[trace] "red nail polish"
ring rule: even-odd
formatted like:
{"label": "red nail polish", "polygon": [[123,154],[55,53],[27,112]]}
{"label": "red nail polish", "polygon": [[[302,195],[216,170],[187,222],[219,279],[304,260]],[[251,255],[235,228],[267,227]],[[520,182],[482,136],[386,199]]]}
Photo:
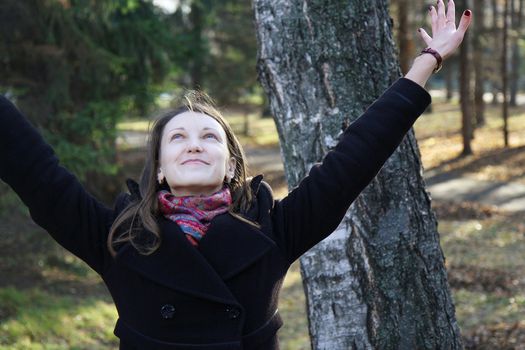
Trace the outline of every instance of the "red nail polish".
{"label": "red nail polish", "polygon": [[432,6],[429,6],[428,9],[428,11],[432,11]]}
{"label": "red nail polish", "polygon": [[419,32],[421,32],[421,29],[419,28],[416,30]]}
{"label": "red nail polish", "polygon": [[465,16],[471,16],[471,11],[469,10],[467,10],[464,12]]}

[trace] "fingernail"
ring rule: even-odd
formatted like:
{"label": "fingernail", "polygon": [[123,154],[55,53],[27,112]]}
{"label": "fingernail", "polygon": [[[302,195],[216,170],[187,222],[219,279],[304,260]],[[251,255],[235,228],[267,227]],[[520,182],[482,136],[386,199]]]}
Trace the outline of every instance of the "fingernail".
{"label": "fingernail", "polygon": [[420,33],[421,32],[421,28],[419,28],[416,30]]}
{"label": "fingernail", "polygon": [[429,6],[428,9],[430,11],[432,11],[432,6]]}
{"label": "fingernail", "polygon": [[464,13],[465,16],[471,16],[471,11],[470,10],[466,10]]}

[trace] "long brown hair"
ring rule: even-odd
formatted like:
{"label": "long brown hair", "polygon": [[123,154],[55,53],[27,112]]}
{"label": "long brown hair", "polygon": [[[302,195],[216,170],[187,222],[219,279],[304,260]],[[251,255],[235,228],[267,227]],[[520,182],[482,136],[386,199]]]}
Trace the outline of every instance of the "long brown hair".
{"label": "long brown hair", "polygon": [[252,200],[252,193],[247,180],[247,174],[246,159],[242,148],[231,127],[214,105],[211,99],[202,92],[190,91],[184,97],[183,103],[180,107],[168,111],[159,117],[154,123],[149,136],[145,164],[141,176],[139,186],[141,197],[132,202],[121,212],[112,225],[109,234],[107,244],[109,250],[113,256],[117,253],[115,247],[122,243],[130,242],[139,253],[146,255],[153,253],[160,245],[162,237],[157,221],[159,214],[157,194],[160,189],[170,190],[166,183],[159,184],[157,180],[159,165],[160,144],[165,126],[171,119],[184,112],[191,111],[205,114],[211,117],[219,123],[225,132],[227,139],[227,144],[230,156],[234,158],[236,163],[235,174],[229,183],[224,184],[229,187],[232,197],[232,203],[229,212],[240,220],[256,225],[240,215],[240,213],[247,211]]}

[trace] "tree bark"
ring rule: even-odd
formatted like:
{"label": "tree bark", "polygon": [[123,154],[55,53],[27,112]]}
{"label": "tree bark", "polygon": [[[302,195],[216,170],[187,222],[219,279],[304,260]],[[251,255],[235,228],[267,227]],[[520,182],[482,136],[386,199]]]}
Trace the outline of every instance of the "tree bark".
{"label": "tree bark", "polygon": [[476,126],[481,126],[485,124],[485,103],[483,97],[485,91],[484,86],[486,79],[485,71],[484,42],[485,29],[484,26],[484,16],[486,5],[486,0],[478,0],[473,2],[474,18],[477,18],[474,22],[474,28],[475,36],[473,42],[473,50],[476,61],[474,65],[475,86],[474,89],[474,111],[476,123]]}
{"label": "tree bark", "polygon": [[[460,48],[460,73],[459,77],[460,95],[460,100],[462,116],[462,130],[463,149],[460,156],[464,156],[472,154],[471,141],[473,138],[473,94],[471,81],[472,71],[471,45],[470,38],[470,34],[467,33]],[[464,0],[458,3],[460,8],[468,8],[469,2],[468,0]]]}
{"label": "tree bark", "polygon": [[509,106],[517,106],[518,82],[519,84],[520,71],[521,65],[519,39],[521,38],[522,28],[523,6],[523,0],[520,0],[518,6],[515,6],[515,1],[511,1],[512,33],[512,59],[511,57],[512,62],[510,66],[510,77]]}
{"label": "tree bark", "polygon": [[[419,154],[414,135],[411,131],[376,178],[349,209],[346,217],[333,234],[301,258],[301,267],[308,306],[309,325],[313,349],[461,349],[462,345],[439,242],[436,219],[430,207],[430,199],[425,190]],[[344,128],[361,114],[400,74],[391,32],[391,22],[388,15],[387,0],[303,1],[254,0],[259,49],[258,66],[259,77],[269,99],[279,134],[289,188],[293,188],[315,163],[321,160],[325,153],[334,147]]]}
{"label": "tree bark", "polygon": [[[493,43],[493,47],[494,47],[493,51],[495,58],[501,51],[501,38],[500,34],[498,16],[499,18],[498,4],[498,0],[491,0],[492,10],[492,23]],[[492,101],[492,105],[496,105],[498,102],[498,94],[501,89],[501,81],[498,79],[500,71],[501,70],[497,70],[497,75],[493,76],[492,83],[492,93],[493,97]]]}
{"label": "tree bark", "polygon": [[507,53],[508,47],[508,28],[509,6],[509,1],[505,0],[504,3],[503,24],[502,43],[501,69],[502,79],[502,89],[503,101],[502,106],[503,130],[503,136],[504,146],[507,147],[509,146],[508,133],[508,81],[508,74],[507,61],[508,57]]}
{"label": "tree bark", "polygon": [[203,37],[204,23],[203,9],[200,1],[193,1],[191,4],[190,16],[191,28],[191,33],[193,49],[193,54],[190,72],[192,84],[192,89],[202,89],[204,60],[204,39]]}
{"label": "tree bark", "polygon": [[448,62],[447,67],[443,67],[443,72],[444,76],[446,93],[446,100],[447,102],[451,102],[454,92],[454,83],[455,79],[454,70],[452,69],[451,62]]}
{"label": "tree bark", "polygon": [[414,56],[415,50],[414,36],[413,33],[414,28],[412,16],[412,12],[410,10],[410,0],[397,0],[398,15],[398,24],[399,60],[402,73],[405,74],[408,72]]}

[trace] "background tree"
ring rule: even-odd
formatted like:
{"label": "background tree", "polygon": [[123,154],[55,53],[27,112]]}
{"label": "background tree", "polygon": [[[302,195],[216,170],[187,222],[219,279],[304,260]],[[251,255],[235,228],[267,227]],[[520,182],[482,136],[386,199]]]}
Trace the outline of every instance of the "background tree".
{"label": "background tree", "polygon": [[502,101],[503,134],[504,146],[507,147],[509,146],[508,133],[508,118],[509,114],[508,107],[508,83],[509,79],[508,64],[508,44],[509,14],[509,7],[510,5],[509,0],[504,0],[503,22],[502,39],[501,67],[502,85],[502,93],[503,103]]}
{"label": "background tree", "polygon": [[[430,200],[424,188],[418,151],[414,136],[411,132],[374,181],[351,207],[346,218],[330,237],[302,257],[301,262],[313,349],[460,349],[461,342],[447,281],[443,256],[439,244],[436,220],[430,208]],[[258,67],[260,78],[271,104],[279,134],[289,188],[293,188],[315,162],[320,161],[325,153],[334,146],[345,125],[359,116],[400,74],[391,33],[391,25],[386,0],[364,1],[322,1],[310,2],[296,1],[254,0],[259,48]]]}
{"label": "background tree", "polygon": [[397,35],[396,35],[399,51],[399,60],[402,73],[406,73],[410,67],[415,53],[415,46],[413,29],[414,27],[414,11],[411,11],[411,2],[408,0],[391,0],[392,6],[395,10],[395,14],[394,15],[397,20],[397,26],[394,20],[394,24],[397,28]]}
{"label": "background tree", "polygon": [[511,7],[511,25],[512,29],[511,42],[511,52],[510,76],[509,105],[514,107],[517,106],[517,97],[519,85],[521,66],[521,60],[519,40],[522,38],[523,16],[523,12],[524,0],[512,0],[510,5]]}
{"label": "background tree", "polygon": [[[467,33],[460,48],[460,72],[459,76],[460,98],[462,118],[462,132],[463,148],[460,156],[466,156],[472,154],[471,141],[474,136],[473,128],[474,112],[472,77],[472,61],[471,34]],[[469,0],[462,0],[457,2],[459,8],[467,8],[470,3]]]}
{"label": "background tree", "polygon": [[491,67],[490,72],[490,79],[492,87],[492,103],[493,105],[497,104],[498,100],[498,95],[501,91],[501,80],[500,57],[502,50],[501,38],[502,26],[499,22],[502,22],[500,17],[502,17],[499,8],[498,4],[498,0],[491,0],[491,14],[492,24],[491,28],[492,46],[491,44],[492,50],[491,51],[493,59],[490,66]]}
{"label": "background tree", "polygon": [[473,44],[473,55],[476,59],[474,66],[474,112],[476,124],[476,127],[481,126],[485,124],[485,103],[483,98],[485,90],[484,86],[486,81],[485,68],[485,18],[486,0],[478,0],[473,2],[473,14],[476,19],[473,24],[473,28],[472,29],[474,33]]}
{"label": "background tree", "polygon": [[258,93],[255,67],[256,63],[256,43],[253,25],[253,13],[250,2],[239,0],[184,0],[172,16],[173,36],[177,43],[178,56],[177,63],[182,69],[182,73],[179,77],[181,85],[191,85],[207,91],[219,102],[225,104],[235,104],[247,96]]}

